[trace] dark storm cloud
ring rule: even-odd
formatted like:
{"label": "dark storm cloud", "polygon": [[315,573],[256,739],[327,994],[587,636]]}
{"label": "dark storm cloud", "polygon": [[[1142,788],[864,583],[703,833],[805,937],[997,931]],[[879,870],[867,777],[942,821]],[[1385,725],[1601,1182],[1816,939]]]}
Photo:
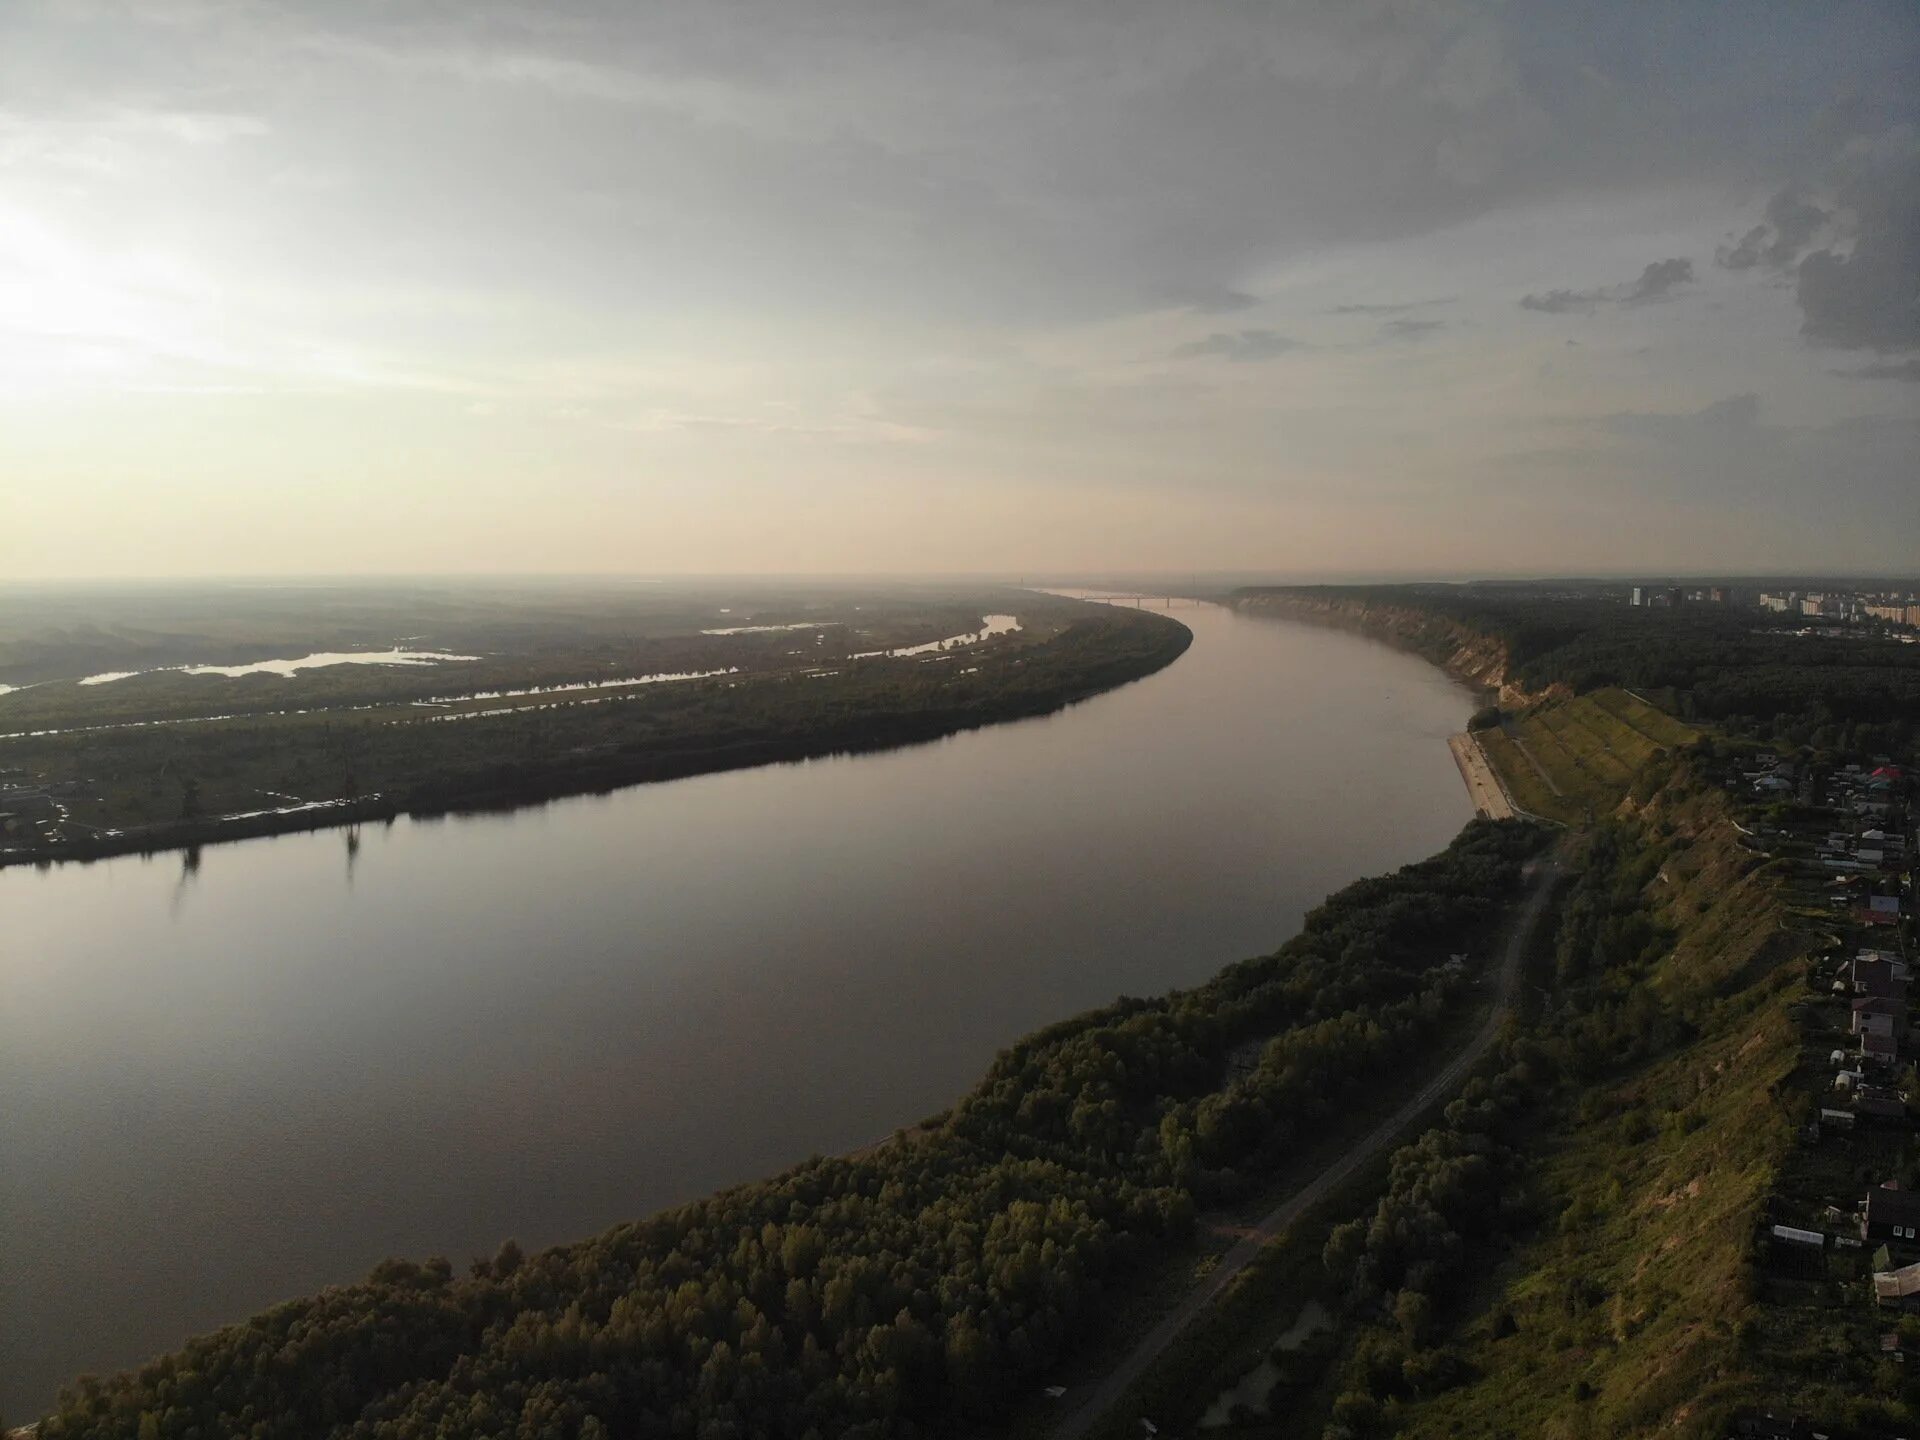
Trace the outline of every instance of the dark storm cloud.
{"label": "dark storm cloud", "polygon": [[1299,341],[1269,329],[1248,329],[1235,332],[1218,332],[1203,339],[1180,346],[1172,353],[1179,358],[1212,357],[1238,362],[1257,362],[1269,360],[1305,348]]}
{"label": "dark storm cloud", "polygon": [[1635,281],[1581,291],[1562,289],[1524,295],[1519,303],[1522,308],[1547,313],[1590,313],[1604,305],[1635,305],[1669,298],[1676,287],[1694,280],[1693,264],[1689,258],[1678,257],[1649,263]]}

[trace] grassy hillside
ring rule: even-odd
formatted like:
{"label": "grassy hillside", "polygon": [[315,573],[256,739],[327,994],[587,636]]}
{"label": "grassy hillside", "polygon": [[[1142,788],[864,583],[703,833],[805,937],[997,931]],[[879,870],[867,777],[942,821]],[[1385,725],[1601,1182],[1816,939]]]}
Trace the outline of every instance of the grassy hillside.
{"label": "grassy hillside", "polygon": [[1610,812],[1624,800],[1641,768],[1660,751],[1689,745],[1700,733],[1620,688],[1610,687],[1576,697],[1553,699],[1534,707],[1497,730],[1480,731],[1481,742],[1508,791],[1523,810],[1572,825]]}
{"label": "grassy hillside", "polygon": [[1403,1434],[1437,1436],[1718,1434],[1728,1408],[1752,1401],[1766,1386],[1748,1337],[1757,1320],[1751,1241],[1777,1174],[1793,1146],[1796,1119],[1782,1089],[1801,1056],[1791,1006],[1799,996],[1810,937],[1793,927],[1779,884],[1737,842],[1724,802],[1669,789],[1629,831],[1626,874],[1645,875],[1638,897],[1658,936],[1646,957],[1610,970],[1599,984],[1670,1043],[1607,1074],[1603,1050],[1584,1063],[1603,1067],[1596,1086],[1570,1105],[1557,1134],[1549,1127],[1535,1173],[1542,1224],[1504,1258],[1476,1310],[1464,1309],[1452,1327],[1469,1382],[1408,1407]]}

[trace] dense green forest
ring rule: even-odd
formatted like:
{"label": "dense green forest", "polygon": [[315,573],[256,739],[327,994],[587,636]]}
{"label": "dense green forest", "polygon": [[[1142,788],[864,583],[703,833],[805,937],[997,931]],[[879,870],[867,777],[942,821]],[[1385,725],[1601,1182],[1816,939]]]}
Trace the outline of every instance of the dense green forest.
{"label": "dense green forest", "polygon": [[1579,694],[1614,684],[1653,693],[1684,719],[1706,721],[1732,733],[1827,748],[1897,750],[1911,746],[1920,717],[1920,648],[1856,629],[1805,635],[1803,620],[1736,605],[1694,604],[1671,608],[1639,608],[1589,592],[1557,587],[1407,585],[1246,590],[1238,596],[1297,596],[1317,603],[1426,612],[1497,644],[1505,653],[1507,679],[1533,693],[1561,685]]}
{"label": "dense green forest", "polygon": [[1103,1300],[1188,1232],[1197,1205],[1242,1192],[1314,1134],[1357,1089],[1400,1072],[1468,1001],[1470,982],[1446,957],[1487,940],[1544,832],[1529,825],[1475,821],[1439,856],[1342,890],[1307,917],[1302,933],[1273,954],[1229,966],[1207,984],[1155,1000],[1126,999],[1043,1030],[1009,1048],[953,1110],[864,1154],[812,1163],[574,1244],[527,1257],[510,1243],[462,1273],[445,1259],[385,1262],[363,1282],[278,1307],[118,1379],[78,1381],[41,1429],[50,1440],[103,1436],[148,1440],[229,1437],[810,1437],[913,1435],[996,1421],[1087,1331]]}

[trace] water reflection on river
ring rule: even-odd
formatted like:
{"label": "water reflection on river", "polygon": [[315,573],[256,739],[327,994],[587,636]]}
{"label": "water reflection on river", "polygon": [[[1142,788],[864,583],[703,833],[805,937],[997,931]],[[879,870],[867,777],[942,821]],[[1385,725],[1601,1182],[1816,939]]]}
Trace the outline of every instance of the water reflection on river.
{"label": "water reflection on river", "polygon": [[1156,993],[1276,944],[1330,888],[1437,850],[1471,813],[1443,739],[1471,709],[1470,695],[1419,661],[1344,634],[1177,603],[1197,641],[1171,669],[1060,714],[899,751],[702,777],[507,814],[292,836],[50,871],[0,871],[0,1413],[30,1415],[77,1371],[115,1369],[276,1300],[360,1275],[385,1254],[488,1253],[507,1235],[537,1247],[884,1133],[944,1106],[1016,1035],[1119,993]]}

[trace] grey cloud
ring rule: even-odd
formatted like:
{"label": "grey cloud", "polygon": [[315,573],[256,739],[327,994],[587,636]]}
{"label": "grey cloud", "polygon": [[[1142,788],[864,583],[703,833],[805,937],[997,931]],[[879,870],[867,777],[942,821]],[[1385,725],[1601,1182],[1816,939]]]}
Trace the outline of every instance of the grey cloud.
{"label": "grey cloud", "polygon": [[1723,245],[1716,248],[1715,263],[1723,268],[1732,269],[1746,269],[1760,264],[1769,249],[1770,233],[1766,225],[1752,227],[1734,246]]}
{"label": "grey cloud", "polygon": [[1178,288],[1171,292],[1168,298],[1175,305],[1199,314],[1225,314],[1238,312],[1255,307],[1260,303],[1258,296],[1224,285],[1199,285]]}
{"label": "grey cloud", "polygon": [[1567,289],[1559,289],[1541,293],[1528,293],[1519,301],[1521,308],[1554,314],[1573,313],[1591,313],[1600,302],[1603,291],[1577,292]]}
{"label": "grey cloud", "polygon": [[1760,403],[1757,394],[1745,393],[1719,401],[1693,412],[1616,412],[1599,418],[1596,422],[1602,429],[1625,435],[1639,435],[1665,439],[1711,435],[1723,438],[1752,433],[1760,424]]}
{"label": "grey cloud", "polygon": [[1797,272],[1797,298],[1803,313],[1803,333],[1816,342],[1838,348],[1893,350],[1920,348],[1920,150],[1898,162],[1857,172],[1841,189],[1840,200],[1854,217],[1851,248],[1845,255],[1833,247],[1812,252],[1801,260]]}
{"label": "grey cloud", "polygon": [[1767,421],[1760,397],[1746,392],[1689,412],[1623,411],[1596,417],[1561,417],[1560,425],[1577,433],[1572,443],[1508,455],[1498,467],[1505,476],[1535,484],[1558,469],[1561,485],[1590,504],[1601,500],[1651,507],[1679,504],[1728,526],[1763,521],[1788,533],[1796,526],[1829,535],[1841,523],[1860,527],[1852,544],[1862,556],[1897,551],[1920,528],[1920,490],[1911,481],[1912,456],[1920,451],[1920,419],[1872,414],[1827,423],[1785,424]]}
{"label": "grey cloud", "polygon": [[[1419,237],[1517,205],[1778,172],[1777,115],[1827,104],[1836,73],[1881,106],[1904,104],[1901,25],[1867,5],[1807,20],[1786,9],[1755,20],[1736,57],[1712,8],[1682,3],[1626,22],[1606,7],[1527,7],[1492,4],[1274,5],[1265,0],[925,7],[886,27],[858,0],[645,8],[596,0],[551,7],[485,0],[409,8],[363,0],[284,0],[272,6],[177,4],[178,23],[157,27],[152,7],[47,5],[43,36],[31,22],[9,35],[8,105],[79,93],[218,95],[264,106],[304,163],[325,168],[353,155],[376,239],[348,222],[287,227],[330,263],[386,273],[394,256],[438,273],[465,267],[591,291],[602,314],[607,273],[650,296],[669,273],[677,296],[849,306],[1047,322],[1175,305],[1220,315],[1250,308],[1239,278],[1325,247]],[[554,226],[567,230],[565,263],[555,264]]]}
{"label": "grey cloud", "polygon": [[1410,340],[1419,339],[1446,328],[1446,322],[1436,320],[1400,318],[1388,321],[1381,326],[1380,338],[1390,340]]}
{"label": "grey cloud", "polygon": [[1454,296],[1407,302],[1372,303],[1350,303],[1333,306],[1326,313],[1338,315],[1393,315],[1452,303]]}
{"label": "grey cloud", "polygon": [[1601,292],[1576,292],[1566,288],[1540,293],[1528,293],[1519,301],[1521,308],[1554,314],[1573,313],[1590,313],[1600,302]]}
{"label": "grey cloud", "polygon": [[1640,277],[1627,287],[1620,299],[1625,305],[1666,298],[1677,285],[1691,282],[1695,278],[1692,261],[1686,258],[1674,258],[1651,263],[1645,267]]}
{"label": "grey cloud", "polygon": [[1716,248],[1715,263],[1723,268],[1738,270],[1764,265],[1776,269],[1790,266],[1808,246],[1820,229],[1831,217],[1828,211],[1810,200],[1795,186],[1790,186],[1774,194],[1766,207],[1765,220],[1745,233],[1735,245]]}
{"label": "grey cloud", "polygon": [[[1869,116],[1868,106],[1857,105],[1825,114],[1817,127],[1834,148],[1795,182],[1771,195],[1762,219],[1735,242],[1716,250],[1716,264],[1731,270],[1766,269],[1793,286],[1802,315],[1802,333],[1816,344],[1835,348],[1898,351],[1920,348],[1920,149],[1911,120],[1889,124],[1883,112],[1874,132],[1846,134],[1834,127],[1839,118],[1856,125]],[[1898,365],[1833,372],[1863,378],[1905,378]]]}
{"label": "grey cloud", "polygon": [[1236,332],[1218,332],[1203,339],[1180,346],[1173,352],[1176,357],[1214,357],[1236,362],[1257,362],[1269,360],[1305,348],[1301,342],[1269,329],[1247,329]]}
{"label": "grey cloud", "polygon": [[1843,378],[1900,380],[1920,383],[1920,355],[1903,361],[1883,361],[1856,368],[1837,370],[1828,372]]}
{"label": "grey cloud", "polygon": [[1524,295],[1519,303],[1522,308],[1547,313],[1591,313],[1603,305],[1634,305],[1669,298],[1676,286],[1690,282],[1695,278],[1692,261],[1684,256],[1649,263],[1635,281],[1582,291],[1562,289]]}

